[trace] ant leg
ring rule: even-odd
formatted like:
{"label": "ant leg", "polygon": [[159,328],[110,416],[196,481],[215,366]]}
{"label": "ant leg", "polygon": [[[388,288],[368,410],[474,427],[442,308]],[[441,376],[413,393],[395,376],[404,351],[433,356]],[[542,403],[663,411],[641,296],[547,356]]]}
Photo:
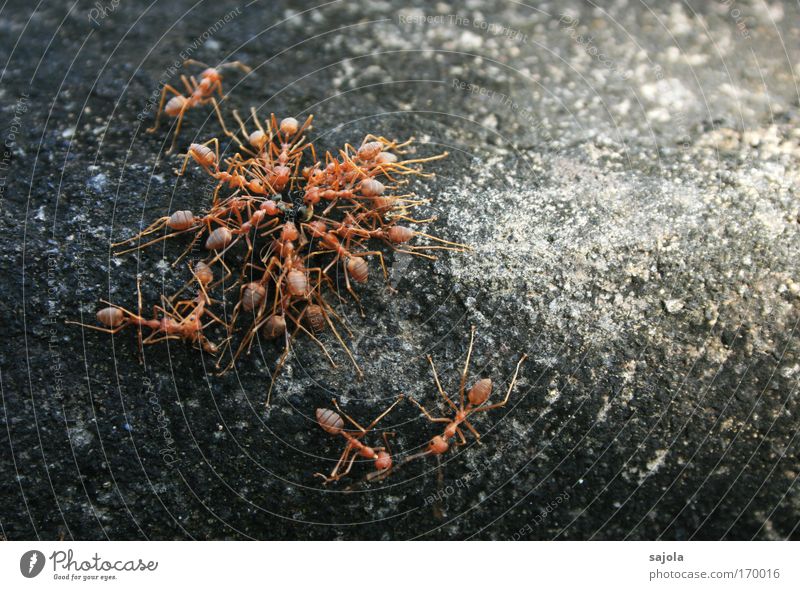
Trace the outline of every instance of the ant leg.
{"label": "ant leg", "polygon": [[408,397],[407,399],[417,406],[422,412],[431,422],[438,423],[450,423],[451,421],[450,419],[445,417],[437,418],[431,416],[427,409],[418,402],[412,397]]}
{"label": "ant leg", "polygon": [[349,274],[346,267],[342,269],[345,278],[346,288],[351,295],[354,299],[359,307],[362,319],[366,317],[363,307],[359,298],[351,287],[349,279]]}
{"label": "ant leg", "polygon": [[140,238],[155,232],[164,227],[170,218],[166,216],[158,219],[143,230],[134,236],[125,240],[111,244],[112,248],[133,242]]}
{"label": "ant leg", "polygon": [[475,325],[471,326],[470,342],[463,371],[461,377],[459,391],[459,408],[463,410],[465,397],[465,389],[471,355],[473,348],[475,331]]}
{"label": "ant leg", "polygon": [[275,370],[272,375],[270,384],[267,395],[266,406],[269,406],[271,398],[271,393],[278,375],[288,358],[291,348],[291,343],[297,332],[297,327],[290,337],[287,330],[285,333],[286,343],[284,352],[281,357]]}
{"label": "ant leg", "polygon": [[208,64],[194,59],[186,59],[183,63],[184,66],[193,65],[199,66],[200,67],[207,68],[212,67]]}
{"label": "ant leg", "polygon": [[523,354],[516,367],[516,369],[505,398],[500,402],[487,406],[478,407],[471,411],[473,413],[482,412],[504,406],[506,404],[515,385],[520,367],[527,357],[527,354]]}
{"label": "ant leg", "polygon": [[67,320],[65,322],[66,324],[75,325],[91,329],[97,331],[110,334],[115,334],[123,329],[132,323],[126,318],[122,323],[117,326],[113,328],[107,328],[99,326],[92,325],[79,322]]}
{"label": "ant leg", "polygon": [[[134,247],[122,251],[114,252],[117,257],[131,252],[141,250],[159,242],[167,240],[196,229],[196,227],[192,227],[184,230],[174,231],[173,232]],[[134,240],[137,236],[127,242]],[[119,244],[125,244],[126,242],[123,242]]]}
{"label": "ant leg", "polygon": [[[473,249],[469,246],[465,244],[451,242],[425,233],[419,232],[415,232],[415,235],[443,244],[449,245],[459,249],[458,251],[469,250]],[[436,218],[431,218],[434,220]]]}
{"label": "ant leg", "polygon": [[404,397],[404,395],[400,394],[394,403],[386,410],[381,414],[368,426],[366,430],[369,431],[373,429],[377,424],[382,419],[391,412]]}
{"label": "ant leg", "polygon": [[[255,107],[251,107],[250,112],[251,112],[251,116],[258,130],[261,131],[266,134],[267,133],[259,121]],[[268,139],[271,140],[271,137]]]}
{"label": "ant leg", "polygon": [[374,255],[378,257],[384,274],[385,280],[388,280],[389,276],[386,267],[382,252],[378,251],[368,251],[364,252],[360,252],[356,255],[362,257],[370,255]]}
{"label": "ant leg", "polygon": [[377,481],[381,481],[390,475],[392,471],[391,467],[381,470],[374,471],[368,474],[364,479],[368,482]]}
{"label": "ant leg", "polygon": [[186,75],[182,74],[180,78],[185,87],[187,91],[187,96],[193,94],[197,84],[193,77],[192,82],[194,83],[194,87],[189,81]]}
{"label": "ant leg", "polygon": [[348,459],[353,448],[348,442],[345,447],[345,448],[330,475],[329,477],[322,473],[315,473],[314,475],[321,478],[325,480],[325,485],[331,481],[336,481],[337,477],[336,476],[342,464]]}
{"label": "ant leg", "polygon": [[240,147],[244,147],[243,143],[241,142],[236,134],[228,130],[225,124],[224,119],[220,110],[219,105],[216,99],[212,97],[210,100],[214,109],[218,119],[221,127],[226,136],[227,136],[236,142]]}
{"label": "ant leg", "polygon": [[336,364],[329,354],[324,344],[302,325],[302,320],[305,310],[296,318],[287,311],[285,313],[295,324],[299,330],[303,332],[317,344],[325,355],[333,368],[337,368]]}
{"label": "ant leg", "polygon": [[169,149],[166,153],[172,153],[177,145],[177,140],[182,124],[183,119],[186,111],[188,110],[190,102],[187,100],[183,105],[180,111],[177,116],[176,128],[173,134],[173,140],[171,145]]}
{"label": "ant leg", "polygon": [[182,259],[192,251],[197,243],[206,231],[207,227],[206,225],[202,225],[195,235],[192,240],[181,255],[170,265],[174,268]]}
{"label": "ant leg", "polygon": [[[394,432],[391,433],[385,432],[381,435],[384,441],[385,449],[387,453],[391,454],[391,450],[390,445],[388,438],[391,434],[391,436],[395,436],[397,434]],[[401,397],[403,397],[402,395],[401,393]]]}
{"label": "ant leg", "polygon": [[301,136],[306,130],[310,128],[314,117],[313,113],[312,115],[309,115],[305,121],[296,134],[297,136]]}
{"label": "ant leg", "polygon": [[333,397],[332,402],[337,411],[343,416],[360,431],[361,431],[362,435],[367,433],[369,429],[364,428],[346,413],[341,409],[336,399]]}
{"label": "ant leg", "polygon": [[239,126],[241,132],[244,137],[248,137],[249,135],[243,121],[240,116],[237,109],[233,109],[231,114]]}
{"label": "ant leg", "polygon": [[165,84],[162,90],[159,105],[156,116],[156,120],[153,126],[145,130],[148,133],[152,133],[156,131],[158,127],[160,120],[161,114],[163,110],[166,97],[166,92],[170,92],[177,96],[183,96],[183,94],[179,92],[173,87],[171,85]]}
{"label": "ant leg", "polygon": [[340,408],[335,398],[332,400],[334,405],[339,412],[341,414],[350,421],[350,423],[357,428],[364,434],[365,434],[371,430],[390,412],[394,409],[394,407],[402,401],[404,396],[400,394],[392,405],[384,412],[370,423],[370,425],[365,428],[345,413],[345,411]]}
{"label": "ant leg", "polygon": [[352,353],[345,343],[341,336],[336,329],[333,323],[327,313],[324,315],[327,321],[327,322],[336,338],[339,342],[351,361],[355,368],[358,374],[359,378],[363,378],[363,372],[356,361]]}
{"label": "ant leg", "polygon": [[409,164],[421,163],[425,163],[445,158],[450,154],[446,151],[443,153],[425,158],[420,158],[407,160],[403,160],[394,164],[405,167]]}
{"label": "ant leg", "polygon": [[174,334],[169,334],[156,338],[155,339],[155,335],[159,332],[155,332],[146,338],[142,342],[143,345],[151,345],[159,343],[164,341],[171,340],[182,340],[181,336]]}
{"label": "ant leg", "polygon": [[352,339],[353,334],[348,326],[341,316],[321,298],[320,295],[319,300],[322,305],[324,313],[327,316],[329,314],[335,318],[342,326],[346,330],[348,334]]}
{"label": "ant leg", "polygon": [[439,392],[446,401],[451,408],[458,413],[459,409],[455,404],[447,395],[444,391],[441,385],[431,356],[429,354],[427,357],[432,369],[435,382],[437,386]]}
{"label": "ant leg", "polygon": [[[141,282],[140,275],[137,274],[137,313],[141,318],[142,308],[142,303]],[[142,326],[140,322],[137,327],[137,333],[139,348],[140,355],[144,355],[143,354]]]}
{"label": "ant leg", "polygon": [[345,470],[337,475],[332,481],[337,481],[343,478],[349,474],[353,466],[355,461],[358,457],[358,453],[353,452]]}
{"label": "ant leg", "polygon": [[424,254],[417,251],[395,248],[395,252],[416,256],[430,260],[439,260],[435,255]]}
{"label": "ant leg", "polygon": [[203,330],[204,329],[216,322],[220,324],[226,328],[226,330],[230,326],[222,320],[216,315],[208,309],[204,309],[204,314],[210,316],[212,320],[203,325]]}
{"label": "ant leg", "polygon": [[216,67],[217,70],[234,68],[238,69],[244,73],[248,73],[252,72],[252,68],[248,66],[242,62],[237,60],[238,61],[228,62],[221,64]]}
{"label": "ant leg", "polygon": [[464,420],[463,424],[466,426],[476,439],[477,443],[482,445],[481,440],[481,436],[471,424],[468,420]]}

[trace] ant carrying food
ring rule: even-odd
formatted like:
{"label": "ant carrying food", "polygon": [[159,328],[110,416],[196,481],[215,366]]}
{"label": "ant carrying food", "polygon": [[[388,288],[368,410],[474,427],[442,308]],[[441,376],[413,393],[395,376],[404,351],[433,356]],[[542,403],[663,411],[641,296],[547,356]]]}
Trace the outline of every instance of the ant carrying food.
{"label": "ant carrying food", "polygon": [[465,402],[465,392],[470,359],[474,343],[475,327],[471,329],[470,342],[465,364],[461,377],[459,391],[459,405],[455,404],[445,392],[441,385],[431,355],[427,357],[432,369],[435,383],[440,394],[454,413],[453,418],[443,417],[433,417],[426,408],[411,397],[407,398],[418,407],[431,422],[447,424],[442,434],[432,437],[425,451],[407,457],[404,463],[423,457],[434,455],[441,455],[447,452],[450,446],[450,440],[458,436],[459,442],[453,444],[466,445],[466,439],[461,429],[462,425],[468,429],[480,444],[480,435],[470,422],[469,418],[476,414],[505,406],[516,383],[519,370],[527,355],[523,354],[518,363],[505,397],[502,401],[489,405],[485,405],[492,391],[493,384],[491,379],[485,378],[475,382],[466,395],[466,406]]}
{"label": "ant carrying food", "polygon": [[[316,413],[316,420],[320,427],[328,433],[334,436],[340,435],[346,439],[347,443],[336,465],[328,476],[318,472],[314,475],[323,479],[325,484],[339,480],[349,474],[356,459],[360,457],[374,462],[376,470],[367,475],[367,480],[382,479],[390,473],[393,463],[388,441],[388,433],[383,433],[384,447],[371,447],[366,445],[360,440],[368,434],[384,417],[390,413],[403,398],[402,393],[393,404],[376,418],[365,428],[361,426],[341,409],[334,398],[332,402],[338,412],[329,409],[317,408]],[[357,428],[357,432],[345,430],[342,415]]]}

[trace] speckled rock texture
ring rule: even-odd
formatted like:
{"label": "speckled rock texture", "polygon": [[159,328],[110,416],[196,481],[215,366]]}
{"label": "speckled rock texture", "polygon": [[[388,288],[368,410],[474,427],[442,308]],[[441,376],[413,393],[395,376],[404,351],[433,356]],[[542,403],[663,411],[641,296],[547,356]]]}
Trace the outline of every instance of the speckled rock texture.
{"label": "speckled rock texture", "polygon": [[[800,510],[798,483],[798,277],[800,12],[795,4],[764,1],[545,3],[383,1],[312,3],[101,2],[76,4],[8,2],[0,11],[1,252],[3,349],[0,365],[0,535],[15,539],[797,539]],[[181,54],[213,64],[237,58],[254,67],[251,75],[226,77],[227,106],[300,118],[313,113],[316,146],[331,149],[373,133],[392,138],[416,137],[420,157],[448,150],[451,156],[430,166],[437,177],[412,181],[411,190],[430,201],[419,215],[439,217],[418,229],[473,246],[472,253],[443,253],[436,262],[388,254],[389,285],[374,277],[361,289],[365,318],[348,298],[336,306],[354,332],[348,340],[366,377],[358,381],[332,336],[322,337],[339,366],[334,369],[308,340],[298,339],[266,409],[264,401],[280,348],[262,339],[234,372],[218,377],[210,356],[177,342],[146,348],[140,360],[133,330],[110,336],[64,324],[65,320],[92,321],[100,298],[135,308],[137,273],[148,306],[186,281],[185,269],[169,265],[187,244],[179,240],[129,256],[112,256],[110,244],[166,212],[207,205],[212,185],[198,169],[176,178],[177,155],[165,155],[168,126],[151,136],[152,100],[164,82],[179,84]],[[332,469],[342,446],[314,423],[314,411],[335,397],[354,418],[366,424],[401,392],[444,414],[426,357],[431,354],[446,390],[456,392],[472,325],[478,327],[471,375],[495,380],[494,400],[503,395],[521,354],[529,355],[508,405],[474,419],[482,438],[436,459],[409,463],[381,482],[363,482],[370,465],[357,462],[350,480],[324,488],[312,474]],[[420,451],[438,429],[405,401],[385,421],[397,460]],[[180,145],[220,133],[207,108],[188,114]]]}

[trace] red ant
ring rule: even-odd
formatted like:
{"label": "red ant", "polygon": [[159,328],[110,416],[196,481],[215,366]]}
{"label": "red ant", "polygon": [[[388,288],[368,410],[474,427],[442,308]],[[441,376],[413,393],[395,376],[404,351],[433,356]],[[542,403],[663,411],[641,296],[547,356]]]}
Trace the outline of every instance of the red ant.
{"label": "red ant", "polygon": [[[383,433],[384,447],[370,447],[361,442],[362,438],[376,426],[381,419],[391,412],[404,397],[402,393],[392,405],[369,424],[367,428],[362,427],[353,419],[341,410],[336,400],[331,400],[339,413],[327,409],[317,408],[316,413],[317,422],[322,429],[333,436],[340,435],[346,439],[347,443],[336,465],[329,476],[315,472],[315,476],[322,478],[325,484],[338,480],[349,474],[357,457],[374,461],[376,471],[367,475],[367,480],[386,477],[389,473],[393,464],[390,452],[387,433]],[[344,429],[344,423],[341,414],[359,430],[354,434]],[[345,470],[339,471],[346,465]]]}
{"label": "red ant", "polygon": [[[210,354],[217,354],[218,346],[207,339],[202,330],[215,322],[227,327],[225,323],[207,308],[211,301],[206,292],[205,285],[214,278],[206,265],[192,271],[194,277],[198,282],[201,291],[195,298],[174,303],[162,297],[163,306],[153,305],[154,316],[151,320],[141,316],[142,302],[140,285],[137,279],[138,305],[138,313],[134,313],[122,307],[103,300],[109,306],[99,310],[96,315],[97,321],[107,327],[96,326],[70,321],[65,322],[111,334],[115,334],[130,325],[137,325],[140,351],[142,346],[173,339],[184,340],[197,345]],[[150,328],[151,333],[143,340],[142,327]],[[207,314],[212,319],[204,324],[202,318]]]}
{"label": "red ant", "polygon": [[454,416],[450,418],[444,417],[437,418],[432,416],[420,403],[411,397],[407,398],[418,407],[431,422],[446,424],[442,435],[436,435],[429,442],[426,450],[406,458],[404,463],[421,457],[432,455],[443,455],[449,448],[449,440],[458,435],[461,445],[466,444],[466,439],[460,427],[465,426],[475,437],[480,445],[480,435],[468,420],[471,415],[505,406],[515,385],[520,367],[528,355],[523,354],[518,363],[505,397],[502,401],[489,405],[483,405],[488,399],[492,390],[492,380],[487,378],[479,380],[474,384],[466,395],[467,401],[465,406],[465,390],[468,371],[474,341],[475,329],[474,325],[471,329],[471,337],[465,365],[461,376],[459,392],[459,402],[458,406],[448,397],[441,385],[431,355],[427,357],[432,369],[435,382],[439,392],[444,399],[454,412]]}
{"label": "red ant", "polygon": [[[225,96],[222,89],[222,81],[221,70],[236,68],[246,74],[252,69],[238,61],[230,62],[211,67],[195,60],[185,60],[184,65],[198,65],[207,68],[201,72],[199,81],[193,76],[180,75],[180,78],[184,85],[187,94],[185,95],[169,84],[165,84],[162,91],[154,125],[147,129],[147,133],[154,133],[158,127],[162,111],[171,117],[177,118],[176,126],[171,146],[167,153],[172,152],[175,147],[185,113],[189,109],[211,102],[225,134],[237,140],[236,136],[226,128],[218,103],[214,96],[215,91],[219,94],[220,100],[224,100]],[[165,104],[167,91],[175,95]]]}
{"label": "red ant", "polygon": [[[318,221],[302,225],[303,228],[308,230],[313,238],[318,238],[327,249],[314,251],[309,257],[333,253],[333,259],[322,272],[325,274],[340,260],[344,261],[345,270],[344,275],[346,288],[360,307],[362,318],[365,315],[360,300],[351,286],[350,279],[362,284],[367,282],[369,275],[369,267],[364,257],[373,255],[378,257],[384,274],[384,278],[388,280],[388,274],[382,252],[377,250],[353,252],[346,246],[341,244],[336,234],[328,230],[324,221]],[[349,236],[346,244],[349,246]]]}

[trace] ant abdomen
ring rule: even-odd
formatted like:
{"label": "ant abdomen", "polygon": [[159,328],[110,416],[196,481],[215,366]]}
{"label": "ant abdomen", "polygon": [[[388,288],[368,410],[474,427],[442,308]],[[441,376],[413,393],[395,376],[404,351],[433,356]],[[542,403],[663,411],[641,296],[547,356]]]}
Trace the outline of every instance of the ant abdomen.
{"label": "ant abdomen", "polygon": [[184,96],[176,95],[169,100],[164,108],[164,112],[168,115],[173,117],[179,115],[184,108],[185,104],[187,100]]}
{"label": "ant abdomen", "polygon": [[201,166],[213,166],[216,162],[216,156],[215,152],[205,145],[193,143],[190,146],[189,150],[192,156]]}
{"label": "ant abdomen", "polygon": [[272,314],[267,320],[264,326],[263,332],[265,337],[269,339],[274,339],[285,333],[286,329],[286,320],[282,315]]}
{"label": "ant abdomen", "polygon": [[307,305],[307,307],[304,313],[313,332],[318,333],[323,331],[325,327],[325,319],[323,310],[321,306],[315,304]]}
{"label": "ant abdomen", "polygon": [[284,225],[281,234],[281,238],[283,242],[289,241],[293,241],[297,239],[299,235],[297,228],[293,222],[287,221]]}
{"label": "ant abdomen", "polygon": [[290,270],[287,276],[287,285],[289,292],[292,296],[300,297],[305,296],[307,287],[307,281],[305,273],[299,270]]}
{"label": "ant abdomen", "polygon": [[113,307],[105,307],[97,312],[96,317],[99,323],[112,328],[120,325],[124,318],[124,314],[119,308]]}
{"label": "ant abdomen", "polygon": [[347,270],[352,278],[357,282],[363,283],[367,282],[369,269],[367,264],[362,257],[351,257],[347,262]]}
{"label": "ant abdomen", "polygon": [[377,157],[381,152],[383,147],[381,143],[377,141],[373,141],[363,144],[359,149],[357,153],[358,158],[363,161],[371,160]]}
{"label": "ant abdomen", "polygon": [[375,157],[375,162],[380,165],[396,163],[398,159],[396,155],[392,153],[388,152],[382,152]]}
{"label": "ant abdomen", "polygon": [[316,419],[321,428],[332,435],[336,435],[340,433],[344,426],[344,422],[340,415],[332,410],[319,408],[316,411]]}
{"label": "ant abdomen", "polygon": [[396,244],[408,242],[414,235],[414,231],[407,227],[403,226],[393,226],[388,230],[387,235],[388,238],[391,242]]}
{"label": "ant abdomen", "polygon": [[299,122],[294,117],[288,117],[281,120],[280,125],[280,130],[284,135],[288,136],[292,136],[298,132],[299,126]]}
{"label": "ant abdomen", "polygon": [[480,380],[473,385],[468,394],[469,403],[474,406],[478,406],[484,403],[489,397],[492,391],[492,380],[487,378]]}
{"label": "ant abdomen", "polygon": [[263,301],[266,295],[266,288],[257,282],[251,282],[246,285],[242,291],[241,300],[242,308],[246,311],[251,311],[260,305]]}
{"label": "ant abdomen", "polygon": [[202,261],[198,261],[195,266],[193,271],[195,276],[201,285],[205,286],[211,283],[214,279],[214,275],[212,270],[209,265]]}
{"label": "ant abdomen", "polygon": [[259,150],[263,149],[263,148],[267,141],[267,136],[262,130],[257,130],[249,135],[248,140],[251,146],[252,146]]}
{"label": "ant abdomen", "polygon": [[191,210],[181,210],[179,211],[175,211],[169,218],[166,223],[167,226],[175,230],[184,230],[188,229],[194,225],[194,216]]}
{"label": "ant abdomen", "polygon": [[219,250],[225,248],[231,241],[233,236],[230,230],[226,227],[220,227],[212,231],[207,240],[205,246],[209,250]]}
{"label": "ant abdomen", "polygon": [[360,186],[360,191],[363,196],[368,197],[376,197],[382,195],[386,187],[379,181],[371,178],[363,180]]}

